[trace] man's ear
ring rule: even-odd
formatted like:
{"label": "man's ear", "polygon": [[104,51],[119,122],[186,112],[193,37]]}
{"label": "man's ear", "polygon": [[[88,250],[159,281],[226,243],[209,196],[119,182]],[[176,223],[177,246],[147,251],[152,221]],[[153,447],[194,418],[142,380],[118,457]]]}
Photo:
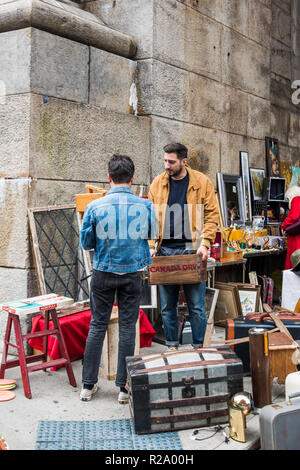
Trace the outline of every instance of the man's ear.
{"label": "man's ear", "polygon": [[188,159],[187,158],[183,158],[182,161],[183,165],[186,166],[187,164]]}
{"label": "man's ear", "polygon": [[112,182],[112,178],[111,178],[110,174],[106,175],[108,176],[108,180],[110,184]]}

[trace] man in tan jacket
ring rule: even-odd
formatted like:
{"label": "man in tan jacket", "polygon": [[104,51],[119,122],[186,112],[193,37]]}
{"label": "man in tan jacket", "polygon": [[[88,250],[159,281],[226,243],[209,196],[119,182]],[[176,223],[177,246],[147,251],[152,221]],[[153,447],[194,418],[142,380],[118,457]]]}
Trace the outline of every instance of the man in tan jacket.
{"label": "man in tan jacket", "polygon": [[[204,261],[208,259],[208,251],[215,238],[218,220],[218,211],[214,187],[211,181],[202,173],[191,169],[187,164],[188,149],[180,143],[171,143],[164,147],[164,156],[165,172],[157,176],[150,186],[149,199],[154,203],[157,217],[159,221],[159,231],[158,238],[149,242],[151,255],[166,256],[194,253],[199,253]],[[202,347],[206,328],[205,296],[206,282],[201,282],[197,284],[185,284],[183,287],[188,308],[193,340],[192,344],[194,348]],[[177,320],[177,306],[179,290],[179,285],[159,285],[162,317],[166,344],[170,350],[177,349],[179,344]]]}

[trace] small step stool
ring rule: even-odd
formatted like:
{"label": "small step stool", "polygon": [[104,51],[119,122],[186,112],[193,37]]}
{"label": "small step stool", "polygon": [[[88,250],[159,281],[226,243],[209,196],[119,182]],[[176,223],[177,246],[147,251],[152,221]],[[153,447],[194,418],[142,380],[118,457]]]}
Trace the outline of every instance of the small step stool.
{"label": "small step stool", "polygon": [[[32,398],[28,373],[39,370],[44,370],[51,367],[62,366],[66,367],[67,372],[70,384],[76,388],[76,382],[68,353],[58,320],[56,309],[59,308],[67,307],[74,303],[73,299],[55,294],[50,294],[8,303],[0,305],[0,309],[8,313],[8,317],[4,342],[4,347],[0,371],[0,378],[4,378],[6,369],[20,366],[25,397]],[[26,334],[22,334],[20,322],[20,316],[28,315],[35,313],[44,313],[45,322],[44,323],[45,329],[36,333]],[[36,355],[25,355],[23,342],[36,337],[43,337],[43,353]],[[47,360],[48,338],[49,335],[56,335],[59,343],[62,358],[49,361]],[[11,360],[7,360],[8,350],[9,346],[16,348],[18,351],[18,359]],[[12,325],[14,326],[16,345],[11,343],[10,340]],[[50,316],[53,322],[54,329],[49,330],[49,326]],[[27,365],[40,360],[43,362],[29,366]]]}

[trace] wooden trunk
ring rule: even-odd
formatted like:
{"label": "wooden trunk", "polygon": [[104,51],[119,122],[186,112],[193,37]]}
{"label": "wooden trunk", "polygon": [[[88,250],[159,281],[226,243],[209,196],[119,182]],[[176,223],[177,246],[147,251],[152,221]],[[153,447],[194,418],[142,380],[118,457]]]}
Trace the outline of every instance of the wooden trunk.
{"label": "wooden trunk", "polygon": [[[118,308],[113,306],[113,309],[104,341],[103,346],[100,366],[99,371],[99,376],[107,379],[108,380],[115,380],[117,371],[118,353],[119,332],[118,323]],[[140,348],[140,337],[139,318],[136,324],[136,326],[135,354],[139,354]]]}
{"label": "wooden trunk", "polygon": [[194,254],[187,254],[189,255],[165,256],[152,257],[152,264],[148,267],[149,275],[149,284],[152,285],[181,284],[192,284],[201,282],[207,280],[207,262],[201,261],[200,255]]}
{"label": "wooden trunk", "polygon": [[227,347],[195,350],[184,350],[170,353],[154,354],[142,357],[130,357],[126,358],[129,392],[129,405],[136,433],[142,434],[210,426],[228,422],[228,401],[234,394],[243,390],[243,370],[242,363],[236,355]]}

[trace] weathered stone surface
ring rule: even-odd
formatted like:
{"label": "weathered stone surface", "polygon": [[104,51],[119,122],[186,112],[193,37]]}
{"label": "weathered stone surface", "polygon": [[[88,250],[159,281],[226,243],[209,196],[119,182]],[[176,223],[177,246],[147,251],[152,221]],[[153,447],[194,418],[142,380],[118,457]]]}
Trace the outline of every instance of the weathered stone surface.
{"label": "weathered stone surface", "polygon": [[272,37],[278,41],[285,44],[286,46],[291,47],[291,13],[288,14],[279,7],[273,2],[272,5]]}
{"label": "weathered stone surface", "polygon": [[250,38],[258,42],[263,46],[269,48],[270,46],[271,36],[272,14],[270,7],[265,6],[258,0],[249,0],[249,38]]}
{"label": "weathered stone surface", "polygon": [[0,3],[0,30],[1,32],[31,27],[50,32],[56,35],[80,42],[87,45],[92,46],[126,57],[133,57],[136,51],[136,45],[134,39],[108,27],[98,18],[87,12],[70,4],[59,2],[55,0],[11,0],[8,2],[2,0]]}
{"label": "weathered stone surface", "polygon": [[28,193],[29,189],[33,183],[30,178],[25,178],[11,179],[1,178],[0,183],[0,262],[0,266],[7,266],[17,268],[24,268],[28,266],[29,248],[29,243],[27,221],[27,207]]}
{"label": "weathered stone surface", "polygon": [[269,67],[270,59],[270,51],[267,49],[237,34],[230,30],[224,29],[222,46],[223,50],[222,56],[223,60],[223,69],[222,76],[225,83],[265,98],[269,100],[270,88],[270,71]]}
{"label": "weathered stone surface", "polygon": [[291,58],[292,56],[291,49],[280,42],[272,38],[271,47],[272,47],[271,54],[271,71],[287,79],[291,79]]}
{"label": "weathered stone surface", "polygon": [[289,115],[289,111],[283,109],[273,105],[271,107],[271,122],[270,129],[271,137],[276,137],[280,143],[287,144],[288,142],[288,131]]}
{"label": "weathered stone surface", "polygon": [[240,175],[240,151],[248,151],[247,138],[243,136],[236,135],[229,133],[222,132],[220,135],[221,155],[220,162],[220,170],[222,173]]}
{"label": "weathered stone surface", "polygon": [[289,115],[288,128],[288,144],[289,146],[299,148],[300,146],[300,117],[298,113],[292,113],[292,111]]}
{"label": "weathered stone surface", "polygon": [[136,62],[95,48],[91,48],[90,55],[90,78],[89,101],[90,104],[121,113],[135,113],[137,105],[136,99],[131,100],[135,92],[136,87],[135,82]]}
{"label": "weathered stone surface", "polygon": [[296,112],[299,110],[299,105],[293,104],[292,99],[292,95],[296,90],[291,87],[292,82],[276,75],[276,79],[271,77],[271,103],[277,106]]}
{"label": "weathered stone surface", "polygon": [[0,107],[0,148],[1,162],[0,177],[14,177],[18,176],[25,177],[29,176],[29,140],[30,118],[30,94],[22,94],[24,95],[6,96],[3,100]]}
{"label": "weathered stone surface", "polygon": [[210,17],[235,30],[247,36],[248,27],[247,25],[248,15],[248,0],[222,0],[222,3],[218,0],[201,1],[195,0],[176,0],[179,2],[192,8],[201,13]]}
{"label": "weathered stone surface", "polygon": [[219,147],[219,135],[217,131],[190,124],[168,120],[163,118],[152,117],[152,135],[151,146],[152,150],[151,169],[152,167],[151,181],[158,174],[164,171],[163,150],[163,146],[171,142],[180,142],[187,146],[189,151],[189,157],[188,161],[191,167],[203,172],[210,177],[215,185],[216,173],[219,169],[220,148]]}
{"label": "weathered stone surface", "polygon": [[220,64],[221,44],[221,34],[222,28],[220,24],[202,15],[174,0],[160,1],[155,2],[155,15],[153,47],[153,57],[166,63],[175,65],[179,67],[219,80],[221,71]]}
{"label": "weathered stone surface", "polygon": [[88,79],[89,47],[82,44],[32,28],[26,28],[19,30],[0,33],[0,47],[3,52],[0,56],[0,79],[5,82],[7,95],[30,92],[40,93],[46,95],[87,103],[88,99]]}
{"label": "weathered stone surface", "polygon": [[270,133],[270,102],[261,98],[248,94],[249,106],[249,111],[247,131],[247,135],[259,139],[264,139],[264,137]]}
{"label": "weathered stone surface", "polygon": [[37,178],[78,181],[107,181],[107,166],[109,158],[115,153],[129,154],[136,163],[136,171],[135,182],[147,184],[149,179],[148,169],[150,150],[149,138],[150,132],[150,120],[146,117],[136,117],[132,115],[125,115],[88,105],[84,106],[63,100],[51,99],[45,104],[41,96],[32,94],[31,110],[30,163],[30,174]]}
{"label": "weathered stone surface", "polygon": [[243,134],[247,133],[248,103],[247,94],[204,77],[155,60],[139,61],[138,68],[139,112],[143,114],[151,114],[192,123],[211,128],[232,131]]}
{"label": "weathered stone surface", "polygon": [[120,0],[117,2],[113,0],[96,0],[92,2],[86,2],[84,6],[85,10],[92,13],[98,18],[99,18],[108,26],[129,35],[134,37],[138,43],[138,47],[136,53],[135,58],[149,58],[153,56],[152,52],[153,44],[153,31],[154,11],[153,0],[147,0],[146,2],[143,0]]}

